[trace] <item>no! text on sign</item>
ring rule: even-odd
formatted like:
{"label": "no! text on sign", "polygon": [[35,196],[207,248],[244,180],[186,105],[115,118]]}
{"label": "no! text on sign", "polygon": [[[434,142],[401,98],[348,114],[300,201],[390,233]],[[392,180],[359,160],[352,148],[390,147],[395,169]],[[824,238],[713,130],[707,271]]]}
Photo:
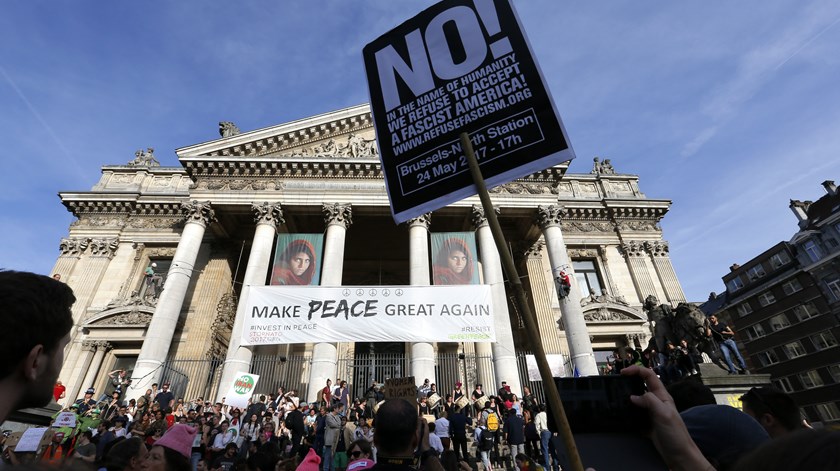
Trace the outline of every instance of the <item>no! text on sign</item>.
{"label": "no! text on sign", "polygon": [[436,4],[368,44],[363,51],[372,109],[382,164],[394,219],[400,222],[476,194],[459,138],[461,131],[469,133],[484,178],[488,186],[498,185],[574,158],[569,140],[510,0],[452,0]]}

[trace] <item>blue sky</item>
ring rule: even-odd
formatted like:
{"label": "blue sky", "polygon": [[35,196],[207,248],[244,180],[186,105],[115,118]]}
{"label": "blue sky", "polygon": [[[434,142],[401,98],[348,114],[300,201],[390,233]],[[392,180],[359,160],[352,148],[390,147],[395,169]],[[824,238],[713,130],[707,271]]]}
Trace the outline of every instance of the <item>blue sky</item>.
{"label": "blue sky", "polygon": [[[678,275],[690,300],[701,300],[724,287],[720,280],[731,263],[746,261],[780,240],[789,240],[797,227],[788,200],[820,198],[822,180],[840,178],[840,3],[833,1],[587,2],[514,0],[577,153],[570,172],[587,173],[593,156],[611,159],[617,171],[641,175],[640,186],[647,197],[673,199],[672,210],[662,223]],[[0,20],[0,130],[3,171],[0,176],[0,266],[48,273],[58,254],[58,245],[73,219],[56,197],[59,190],[88,190],[98,181],[100,165],[128,163],[138,148],[154,147],[162,165],[178,165],[174,149],[217,138],[219,120],[233,121],[245,131],[367,102],[361,50],[367,42],[429,5],[432,1],[368,1],[112,2],[35,0],[5,4]]]}

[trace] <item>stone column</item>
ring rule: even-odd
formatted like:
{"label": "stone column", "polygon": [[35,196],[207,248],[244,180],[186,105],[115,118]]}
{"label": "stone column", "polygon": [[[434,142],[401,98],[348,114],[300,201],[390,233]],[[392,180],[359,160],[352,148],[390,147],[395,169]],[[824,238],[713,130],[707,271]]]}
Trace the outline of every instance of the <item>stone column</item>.
{"label": "stone column", "polygon": [[666,296],[667,300],[674,304],[686,301],[684,293],[677,278],[676,274],[669,256],[669,247],[668,242],[664,241],[645,242],[645,247],[651,256],[657,274]]}
{"label": "stone column", "polygon": [[[341,286],[342,280],[346,229],[352,224],[352,209],[350,204],[342,204],[338,203],[330,204],[324,203],[323,208],[327,227],[325,238],[321,282],[321,286]],[[310,403],[316,401],[318,391],[324,387],[327,379],[335,380],[337,361],[337,345],[332,343],[317,343],[313,348],[307,399]]]}
{"label": "stone column", "polygon": [[85,246],[89,254],[77,264],[72,276],[68,280],[68,284],[73,288],[76,299],[72,309],[75,327],[82,324],[86,316],[87,309],[91,306],[110,261],[119,245],[119,240],[115,238],[99,238],[95,239],[88,239]]}
{"label": "stone column", "polygon": [[[111,350],[112,346],[107,341],[97,341],[92,342],[92,346],[95,350],[92,360],[85,376],[82,382],[79,396],[81,397],[86,389],[94,386],[94,383],[98,374],[107,351]],[[102,391],[97,391],[97,394],[93,397],[99,397],[102,393]]]}
{"label": "stone column", "polygon": [[[550,284],[546,283],[543,257],[544,241],[540,240],[536,242],[527,249],[525,254],[528,279],[529,278],[534,311],[537,321],[539,332],[553,332],[557,327],[552,306],[555,295],[553,282]],[[560,335],[543,335],[540,340],[547,354],[558,354],[563,353]]]}
{"label": "stone column", "polygon": [[490,385],[484,384],[488,391],[495,391],[501,381],[505,381],[517,395],[522,395],[522,391],[516,357],[501,260],[493,235],[484,213],[483,206],[472,205],[472,218],[476,231],[485,283],[491,286],[491,295],[493,306],[493,317],[496,336],[496,342],[492,343],[493,362],[496,382]]}
{"label": "stone column", "polygon": [[161,293],[158,299],[157,307],[150,323],[132,375],[133,381],[129,391],[129,397],[139,397],[154,383],[160,380],[160,369],[167,357],[175,331],[185,297],[194,271],[194,266],[207,225],[215,221],[215,214],[209,202],[192,201],[183,203],[181,208],[187,219]]}
{"label": "stone column", "polygon": [[[278,226],[284,222],[281,204],[264,202],[260,204],[252,204],[252,209],[255,213],[256,228],[242,286],[265,286],[272,253],[271,250],[276,234]],[[254,347],[241,345],[241,339],[247,299],[243,295],[239,302],[236,315],[231,332],[218,395],[218,401],[226,394],[228,386],[234,381],[236,374],[240,371],[250,372],[251,363]]]}
{"label": "stone column", "polygon": [[65,395],[67,401],[66,406],[73,402],[81,395],[80,392],[83,388],[85,389],[89,386],[83,386],[84,377],[89,369],[92,362],[92,358],[96,348],[95,342],[91,341],[82,341],[76,351],[80,351],[77,359],[72,368],[68,368],[67,371],[72,374],[68,383]]}
{"label": "stone column", "polygon": [[650,275],[648,268],[645,261],[645,242],[630,240],[623,243],[618,248],[627,261],[628,267],[639,297],[640,303],[643,304],[648,295],[653,295],[658,296],[653,280]]}
{"label": "stone column", "polygon": [[[427,286],[431,285],[429,266],[429,228],[431,213],[427,213],[409,221],[410,261],[410,285],[415,286]],[[426,378],[430,379],[431,383],[435,383],[435,354],[433,344],[428,342],[415,342],[410,344],[410,362],[411,374],[417,382],[421,382]]]}
{"label": "stone column", "polygon": [[590,337],[582,311],[580,289],[576,286],[573,269],[569,259],[561,228],[561,220],[565,213],[565,209],[556,205],[544,206],[540,205],[538,209],[537,221],[543,232],[550,261],[553,277],[557,276],[561,270],[565,271],[572,281],[572,286],[568,296],[560,300],[560,308],[573,366],[581,376],[598,375],[597,365],[594,356]]}

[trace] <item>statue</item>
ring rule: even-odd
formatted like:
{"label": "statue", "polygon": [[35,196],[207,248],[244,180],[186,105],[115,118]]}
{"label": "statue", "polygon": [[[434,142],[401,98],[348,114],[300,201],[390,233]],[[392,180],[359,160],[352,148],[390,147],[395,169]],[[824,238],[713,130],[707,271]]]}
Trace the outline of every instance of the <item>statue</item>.
{"label": "statue", "polygon": [[597,175],[601,174],[602,163],[601,165],[600,160],[597,156],[593,160],[594,162],[592,171],[589,173]]}
{"label": "statue", "polygon": [[669,341],[675,345],[679,345],[681,340],[686,339],[689,348],[696,348],[699,352],[706,353],[716,364],[719,360],[718,349],[714,342],[705,335],[706,325],[708,321],[704,313],[694,305],[686,303],[680,303],[675,310],[668,305],[659,303],[657,298],[653,295],[649,295],[646,299],[643,308],[647,312],[653,336],[651,342],[659,353],[666,351],[666,345]]}
{"label": "statue", "polygon": [[228,137],[240,134],[241,132],[239,128],[232,122],[227,121],[219,122],[219,132],[221,137]]}
{"label": "statue", "polygon": [[153,148],[147,148],[145,152],[142,149],[135,152],[135,158],[126,165],[136,167],[140,166],[151,167],[156,167],[160,166],[160,164],[155,157]]}
{"label": "statue", "polygon": [[611,159],[605,159],[601,165],[601,174],[608,175],[615,175],[615,171],[611,163]]}

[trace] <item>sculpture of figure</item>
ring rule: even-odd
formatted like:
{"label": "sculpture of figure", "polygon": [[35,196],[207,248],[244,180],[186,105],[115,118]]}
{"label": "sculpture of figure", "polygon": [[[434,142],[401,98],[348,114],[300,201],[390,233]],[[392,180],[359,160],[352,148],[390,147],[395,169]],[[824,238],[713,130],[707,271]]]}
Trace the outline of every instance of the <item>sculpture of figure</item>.
{"label": "sculpture of figure", "polygon": [[681,340],[686,340],[689,345],[699,351],[707,354],[713,361],[717,362],[719,358],[715,344],[705,336],[705,325],[707,321],[705,315],[696,306],[685,303],[680,303],[675,310],[664,304],[659,304],[658,300],[653,294],[645,299],[644,309],[648,314],[648,318],[652,327],[653,338],[651,342],[655,345],[658,352],[664,352],[668,342],[678,346]]}
{"label": "sculpture of figure", "polygon": [[135,158],[126,165],[131,166],[145,166],[147,167],[160,166],[160,164],[154,156],[154,148],[147,148],[147,151],[139,150],[135,152]]}
{"label": "sculpture of figure", "polygon": [[610,159],[605,159],[601,165],[600,172],[601,174],[608,175],[615,175],[615,171],[611,163]]}
{"label": "sculpture of figure", "polygon": [[240,134],[241,132],[239,128],[232,122],[227,121],[219,122],[219,132],[221,137],[228,137]]}
{"label": "sculpture of figure", "polygon": [[593,160],[594,162],[592,171],[589,173],[597,175],[601,174],[601,166],[600,159],[596,156]]}

